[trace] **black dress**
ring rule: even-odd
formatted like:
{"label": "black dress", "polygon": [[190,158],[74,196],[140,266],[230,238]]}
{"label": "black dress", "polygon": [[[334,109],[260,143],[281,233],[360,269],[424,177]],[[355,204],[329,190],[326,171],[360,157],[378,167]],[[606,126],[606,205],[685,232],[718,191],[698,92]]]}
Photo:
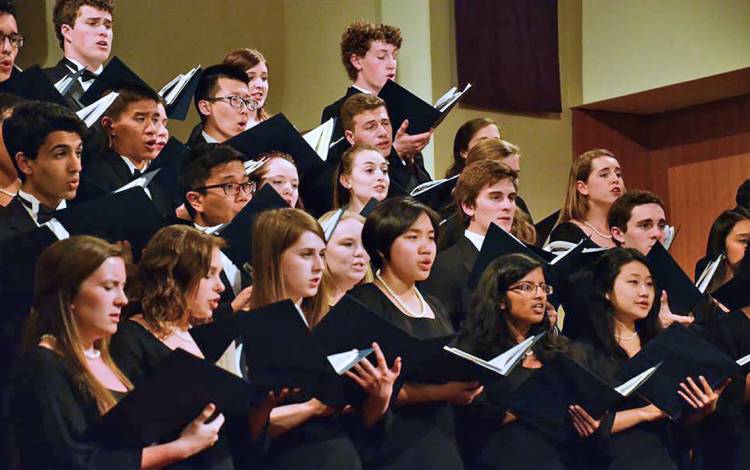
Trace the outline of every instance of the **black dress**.
{"label": "black dress", "polygon": [[[124,374],[132,380],[136,389],[140,380],[147,374],[151,373],[161,360],[171,353],[171,349],[163,343],[136,321],[127,320],[120,323],[117,332],[112,338],[110,344],[110,352],[113,359]],[[230,423],[231,417],[226,416],[227,420],[219,435],[219,439],[215,445],[169,467],[171,469],[196,469],[231,470],[235,468],[227,432],[228,428],[236,429]],[[248,428],[247,437],[248,448],[252,447]],[[235,456],[238,462],[245,462],[244,456]]]}
{"label": "black dress", "polygon": [[[456,443],[454,411],[448,403],[431,403],[402,406],[394,405],[389,412],[389,425],[383,434],[358,441],[365,469],[405,469],[455,470],[464,468]],[[407,317],[372,283],[356,287],[348,293],[365,304],[375,313],[407,332],[419,338],[429,338],[445,336],[454,332],[451,323],[438,301],[431,297],[425,296],[435,315],[434,319]],[[407,367],[399,381],[418,383],[429,382],[421,369]]]}
{"label": "black dress", "polygon": [[[616,434],[610,433],[614,420],[614,413],[610,413],[601,423],[603,436],[599,436],[599,451],[586,456],[593,468],[612,470],[664,470],[677,469],[679,463],[685,460],[684,449],[681,438],[683,430],[666,418],[653,422],[642,423]],[[616,378],[616,374],[624,362],[610,358],[603,350],[588,343],[576,343],[574,348],[576,352],[575,359],[611,385],[616,385],[621,382]],[[623,401],[617,406],[616,411],[623,411],[647,406],[648,402],[635,395]]]}
{"label": "black dress", "polygon": [[576,244],[581,241],[580,240],[588,237],[583,230],[574,223],[569,221],[561,223],[554,228],[550,234],[549,239],[549,243],[557,241],[564,241]]}
{"label": "black dress", "polygon": [[[747,469],[750,465],[750,407],[744,398],[746,377],[735,377],[730,385],[721,396],[716,412],[701,424],[696,449],[697,468],[731,470]],[[750,353],[750,319],[742,311],[738,310],[719,316],[712,325],[708,335],[727,355],[736,360]]]}
{"label": "black dress", "polygon": [[100,416],[95,400],[76,385],[73,374],[58,353],[43,347],[37,347],[21,355],[14,371],[12,404],[11,408],[15,447],[18,449],[21,465],[24,470],[51,469],[80,470],[135,470],[141,467],[142,448],[118,450],[105,448],[84,438],[83,434]]}

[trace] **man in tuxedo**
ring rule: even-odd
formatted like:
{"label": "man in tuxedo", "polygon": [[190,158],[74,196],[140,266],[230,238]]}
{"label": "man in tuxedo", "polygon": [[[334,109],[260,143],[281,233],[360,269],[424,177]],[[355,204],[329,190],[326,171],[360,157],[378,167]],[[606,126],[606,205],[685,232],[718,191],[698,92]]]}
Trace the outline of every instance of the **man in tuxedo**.
{"label": "man in tuxedo", "polygon": [[[91,159],[83,173],[81,199],[90,199],[114,191],[143,175],[161,150],[159,140],[162,118],[158,108],[162,98],[148,86],[132,83],[118,89],[119,95],[101,118],[101,125],[109,140],[109,147],[101,154]],[[154,181],[145,190],[161,212],[170,215],[174,213],[173,203],[167,191]]]}
{"label": "man in tuxedo", "polygon": [[516,173],[505,164],[492,160],[483,160],[467,166],[461,174],[454,190],[454,203],[459,209],[458,214],[465,228],[464,234],[450,247],[438,253],[429,278],[422,285],[425,291],[439,298],[447,308],[455,328],[459,328],[466,315],[471,293],[467,287],[468,281],[490,225],[494,223],[510,233],[517,209],[515,202],[517,196]]}
{"label": "man in tuxedo", "polygon": [[613,240],[618,246],[636,249],[646,256],[655,242],[665,242],[665,230],[667,223],[663,202],[659,196],[649,191],[637,190],[629,190],[620,196],[610,208],[607,218]]}
{"label": "man in tuxedo", "polygon": [[[218,234],[224,224],[230,223],[252,198],[255,188],[255,183],[251,182],[245,171],[241,154],[231,147],[223,144],[210,144],[205,143],[195,145],[187,155],[179,181],[184,190],[185,206],[193,224],[197,229],[207,233]],[[226,256],[222,253],[222,280],[225,286],[219,308],[214,313],[215,318],[225,317],[244,308],[249,300],[252,290],[249,277]]]}
{"label": "man in tuxedo", "polygon": [[[357,93],[378,94],[388,80],[396,80],[397,58],[402,42],[400,29],[386,24],[376,24],[361,20],[349,25],[342,35],[341,46],[341,60],[352,83],[344,97],[325,107],[322,114],[321,124],[331,118],[338,119],[331,141],[335,141],[344,136],[343,124],[340,119],[343,103],[351,96]],[[411,154],[417,154],[428,144],[432,134],[431,132],[415,135],[408,135],[404,126],[404,132],[396,136],[396,146],[401,149],[400,154],[407,151]],[[340,154],[347,149],[342,147]]]}
{"label": "man in tuxedo", "polygon": [[16,16],[15,8],[12,3],[3,2],[0,6],[0,38],[2,42],[0,45],[0,82],[3,82],[10,78],[16,71],[15,60],[21,46],[23,46],[24,40],[23,36],[19,33],[15,15]]}
{"label": "man in tuxedo", "polygon": [[52,219],[53,211],[65,208],[68,201],[75,198],[80,180],[82,141],[86,128],[73,112],[56,104],[41,102],[30,102],[19,105],[10,117],[3,122],[2,130],[4,142],[21,181],[21,186],[17,194],[6,207],[0,209],[0,240],[31,230]]}
{"label": "man in tuxedo", "polygon": [[389,176],[391,180],[388,197],[408,195],[417,185],[432,180],[425,168],[421,154],[411,152],[408,147],[400,147],[398,137],[406,133],[404,125],[396,134],[396,142],[392,137],[392,128],[385,102],[380,98],[372,94],[358,93],[348,98],[344,103],[341,110],[341,120],[344,130],[344,135],[349,144],[362,144],[369,145],[377,149],[389,162]]}
{"label": "man in tuxedo", "polygon": [[58,82],[68,74],[76,78],[66,95],[80,108],[77,101],[89,87],[99,73],[103,70],[103,66],[110,54],[113,40],[112,15],[114,8],[114,0],[56,0],[53,12],[53,21],[56,35],[63,52],[63,58],[53,67],[44,70],[53,82]]}
{"label": "man in tuxedo", "polygon": [[194,96],[194,104],[202,122],[193,129],[187,143],[188,147],[200,143],[221,143],[245,130],[255,105],[251,98],[248,86],[246,73],[238,67],[227,65],[214,65],[205,69],[201,75]]}

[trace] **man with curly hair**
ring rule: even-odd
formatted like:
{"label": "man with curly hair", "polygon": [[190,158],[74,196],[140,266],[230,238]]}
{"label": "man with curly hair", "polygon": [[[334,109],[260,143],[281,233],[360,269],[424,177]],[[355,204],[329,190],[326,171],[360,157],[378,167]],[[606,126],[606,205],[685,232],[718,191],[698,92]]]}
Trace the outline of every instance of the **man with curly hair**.
{"label": "man with curly hair", "polygon": [[57,82],[68,74],[79,72],[77,79],[67,94],[77,100],[88,88],[96,77],[103,69],[103,64],[108,58],[111,51],[113,38],[112,15],[114,8],[114,0],[56,0],[53,12],[53,21],[56,35],[63,53],[63,58],[53,67],[44,70],[53,82]]}
{"label": "man with curly hair", "polygon": [[[367,93],[377,95],[388,80],[396,80],[397,56],[402,43],[400,28],[383,24],[374,24],[368,21],[360,20],[349,25],[342,35],[341,45],[341,60],[352,83],[343,97],[323,109],[321,123],[332,117],[339,119],[332,137],[334,141],[345,135],[340,118],[341,107],[347,98],[357,93]],[[400,158],[411,160],[429,143],[432,133],[430,132],[414,135],[407,134],[408,122],[404,122],[396,133],[393,144]]]}

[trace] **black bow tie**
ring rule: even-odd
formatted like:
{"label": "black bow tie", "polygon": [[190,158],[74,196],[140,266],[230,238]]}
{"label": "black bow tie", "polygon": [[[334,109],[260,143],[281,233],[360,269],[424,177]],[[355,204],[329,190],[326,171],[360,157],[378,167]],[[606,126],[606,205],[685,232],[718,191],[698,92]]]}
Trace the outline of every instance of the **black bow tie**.
{"label": "black bow tie", "polygon": [[[40,225],[46,223],[54,217],[55,209],[53,209],[43,205],[40,203],[38,206],[38,211],[36,215],[37,223]],[[32,202],[27,200],[20,196],[17,196],[18,198],[24,206],[33,211],[33,206]]]}
{"label": "black bow tie", "polygon": [[97,74],[85,68],[79,70],[77,66],[73,62],[69,60],[64,58],[63,60],[66,65],[70,68],[75,71],[71,76],[73,79],[80,78],[83,82],[94,80],[99,76]]}

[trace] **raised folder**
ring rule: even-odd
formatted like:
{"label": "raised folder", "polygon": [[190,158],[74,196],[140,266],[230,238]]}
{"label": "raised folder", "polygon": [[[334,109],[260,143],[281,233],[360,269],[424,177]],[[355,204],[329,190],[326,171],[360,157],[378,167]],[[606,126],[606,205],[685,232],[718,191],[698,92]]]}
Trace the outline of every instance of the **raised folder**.
{"label": "raised folder", "polygon": [[347,404],[355,404],[364,398],[364,394],[357,384],[347,377],[341,377],[344,373],[372,352],[367,345],[359,348],[343,348],[332,352],[324,351],[311,333],[296,306],[289,299],[254,310],[238,318],[237,330],[243,338],[243,352],[247,360],[251,380],[259,386],[271,389],[299,387],[332,407],[341,407]]}
{"label": "raised folder", "polygon": [[72,103],[66,100],[55,87],[43,70],[37,64],[18,74],[13,76],[4,82],[0,83],[0,91],[16,95],[27,100],[34,100],[55,103],[70,109]]}
{"label": "raised folder", "polygon": [[648,343],[620,369],[617,375],[621,378],[627,378],[657,364],[662,363],[662,365],[652,378],[639,389],[639,394],[673,419],[678,419],[691,412],[692,408],[677,394],[679,383],[684,382],[688,376],[696,380],[698,376],[704,376],[710,385],[715,388],[728,377],[733,377],[740,372],[740,366],[714,345],[689,328],[679,324],[674,323]]}
{"label": "raised folder", "polygon": [[179,74],[159,91],[159,95],[163,98],[166,104],[166,110],[169,118],[184,121],[189,111],[202,71],[200,65],[184,73]]}
{"label": "raised folder", "polygon": [[426,132],[437,127],[470,88],[470,83],[464,89],[459,91],[454,87],[441,97],[434,106],[426,102],[392,80],[388,80],[378,95],[386,102],[394,133],[398,130],[405,119],[409,119],[408,133],[413,135]]}
{"label": "raised folder", "polygon": [[572,405],[580,405],[595,419],[600,419],[605,412],[613,410],[622,399],[629,396],[649,381],[660,367],[658,363],[639,371],[618,387],[613,387],[586,367],[570,357],[560,354],[519,386],[512,394],[508,408],[520,420],[527,423],[557,442],[562,442],[573,436],[575,432],[567,409]]}
{"label": "raised folder", "polygon": [[435,180],[426,182],[419,185],[411,191],[410,195],[427,206],[437,211],[440,211],[451,204],[453,191],[457,183],[459,175],[456,175],[450,178]]}
{"label": "raised folder", "polygon": [[102,71],[80,98],[80,102],[83,106],[87,106],[97,101],[107,90],[116,90],[125,85],[133,83],[148,87],[150,86],[134,72],[121,60],[117,57],[113,57],[105,66]]}
{"label": "raised folder", "polygon": [[674,314],[685,314],[691,311],[702,298],[703,294],[699,289],[684,272],[662,244],[658,242],[652,246],[647,255],[650,269],[658,287],[664,290],[668,293],[669,306]]}
{"label": "raised folder", "polygon": [[208,404],[214,403],[218,413],[233,414],[245,414],[249,412],[251,405],[265,399],[266,393],[264,389],[255,387],[242,379],[220,368],[181,349],[176,349],[163,359],[151,373],[137,382],[135,388],[119,401],[117,405],[97,421],[86,433],[93,439],[113,446],[142,447],[176,436],[187,425],[195,419]]}

